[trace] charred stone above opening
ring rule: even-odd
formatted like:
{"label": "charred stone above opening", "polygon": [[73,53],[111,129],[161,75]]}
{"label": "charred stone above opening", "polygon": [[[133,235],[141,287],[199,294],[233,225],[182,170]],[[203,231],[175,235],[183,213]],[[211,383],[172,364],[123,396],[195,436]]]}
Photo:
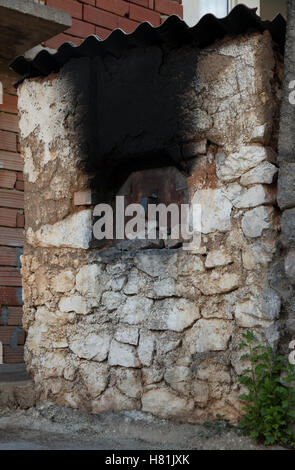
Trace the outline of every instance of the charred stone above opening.
{"label": "charred stone above opening", "polygon": [[[183,146],[207,138],[218,146],[224,145],[224,136],[213,122],[219,112],[208,105],[209,87],[217,89],[216,84],[220,87],[219,77],[233,66],[235,51],[213,53],[210,60],[203,61],[206,55],[202,51],[214,42],[227,37],[230,44],[232,36],[253,32],[260,34],[268,30],[281,51],[283,47],[285,23],[282,17],[278,17],[272,22],[264,22],[249,8],[239,4],[226,18],[220,20],[211,15],[206,15],[194,28],[190,28],[177,17],[170,17],[160,28],[154,28],[147,23],[140,25],[134,33],[127,35],[117,29],[104,41],[89,36],[79,48],[66,43],[53,55],[44,50],[32,60],[17,58],[12,65],[13,70],[29,77],[41,77],[60,70],[67,79],[67,91],[62,99],[67,100],[70,93],[77,96],[76,108],[80,113],[80,119],[70,111],[68,117],[69,128],[72,118],[80,137],[79,145],[83,148],[83,157],[79,151],[72,155],[79,160],[89,176],[92,187],[103,201],[109,199],[133,170],[174,166],[183,172],[187,171],[187,153]],[[236,83],[228,83],[228,93],[238,94]],[[233,137],[232,123],[228,123],[228,136]],[[244,81],[251,81],[250,72],[246,72]]]}

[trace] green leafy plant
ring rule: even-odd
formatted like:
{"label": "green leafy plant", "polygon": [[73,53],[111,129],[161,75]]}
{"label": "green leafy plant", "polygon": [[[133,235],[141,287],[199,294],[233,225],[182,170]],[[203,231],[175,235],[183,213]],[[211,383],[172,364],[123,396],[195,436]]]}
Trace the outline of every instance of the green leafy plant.
{"label": "green leafy plant", "polygon": [[241,356],[241,360],[248,360],[250,364],[249,368],[243,371],[242,375],[238,381],[248,389],[248,394],[241,395],[240,399],[246,403],[244,409],[245,413],[241,421],[240,425],[250,437],[266,445],[280,444],[291,447],[295,447],[295,437],[292,426],[295,422],[295,370],[293,365],[289,364],[285,365],[285,358],[281,356],[276,356],[271,347],[266,347],[261,345],[257,345],[257,340],[253,333],[249,331],[242,335],[245,341],[239,345],[241,349],[248,349],[247,353]]}

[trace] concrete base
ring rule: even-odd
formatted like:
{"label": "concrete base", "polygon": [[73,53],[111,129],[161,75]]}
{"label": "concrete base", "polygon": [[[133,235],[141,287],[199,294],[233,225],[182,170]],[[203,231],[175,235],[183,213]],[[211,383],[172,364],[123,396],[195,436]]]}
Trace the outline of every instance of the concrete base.
{"label": "concrete base", "polygon": [[4,365],[0,365],[0,384],[5,383],[16,383],[28,381],[31,381],[31,377],[27,372],[25,364],[2,364]]}
{"label": "concrete base", "polygon": [[0,408],[17,408],[26,409],[36,405],[36,394],[34,388],[34,384],[29,374],[28,373],[24,364],[17,364],[15,365],[0,365]]}

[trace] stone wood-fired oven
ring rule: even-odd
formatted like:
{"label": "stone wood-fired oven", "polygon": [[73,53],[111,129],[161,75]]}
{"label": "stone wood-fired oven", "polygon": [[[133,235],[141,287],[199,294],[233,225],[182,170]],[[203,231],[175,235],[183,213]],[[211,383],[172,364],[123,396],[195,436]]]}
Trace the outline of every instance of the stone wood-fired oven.
{"label": "stone wood-fired oven", "polygon": [[[156,31],[145,24],[129,37],[118,31],[109,43],[90,38],[78,49],[66,44],[57,56],[50,56],[51,63],[38,74],[30,62],[31,75],[18,86],[21,140],[25,172],[26,241],[22,264],[24,303],[24,327],[27,332],[25,359],[41,398],[96,413],[108,410],[142,410],[162,417],[194,422],[222,415],[234,421],[241,415],[240,388],[236,380],[246,364],[240,362],[239,344],[243,332],[252,328],[261,340],[275,346],[279,339],[280,298],[271,284],[271,268],[276,258],[279,214],[276,204],[276,157],[282,65],[278,46],[253,12],[243,7],[234,13],[240,20],[240,30],[227,33],[224,22],[209,16],[200,23],[209,31],[213,23],[216,36],[202,42],[178,19],[172,18]],[[154,189],[150,182],[162,177],[174,199],[179,197],[202,204],[202,244],[200,249],[185,252],[180,245],[160,242],[153,249],[146,245],[97,246],[92,240],[93,208],[97,201],[110,201],[133,178],[134,197],[150,196]],[[165,202],[171,197],[163,190]]]}

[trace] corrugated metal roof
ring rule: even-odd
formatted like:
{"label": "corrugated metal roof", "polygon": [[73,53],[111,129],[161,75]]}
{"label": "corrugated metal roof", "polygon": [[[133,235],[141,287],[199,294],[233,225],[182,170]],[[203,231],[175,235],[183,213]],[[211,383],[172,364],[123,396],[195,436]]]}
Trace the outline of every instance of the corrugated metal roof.
{"label": "corrugated metal roof", "polygon": [[61,45],[56,53],[51,53],[46,50],[41,51],[32,59],[28,59],[23,56],[18,57],[11,63],[11,68],[24,78],[40,76],[46,76],[53,72],[58,72],[65,63],[74,58],[112,55],[119,58],[123,51],[129,48],[168,44],[175,46],[193,42],[199,48],[204,48],[227,36],[232,36],[255,31],[262,32],[269,29],[274,41],[278,44],[280,51],[284,52],[286,25],[285,19],[279,14],[273,21],[262,21],[260,17],[256,15],[256,9],[250,9],[244,5],[237,5],[226,18],[219,19],[210,14],[204,16],[195,27],[190,27],[176,15],[170,16],[160,27],[155,27],[146,22],[139,25],[133,33],[127,34],[119,29],[115,30],[103,41],[97,36],[88,36],[80,46],[67,42]]}

